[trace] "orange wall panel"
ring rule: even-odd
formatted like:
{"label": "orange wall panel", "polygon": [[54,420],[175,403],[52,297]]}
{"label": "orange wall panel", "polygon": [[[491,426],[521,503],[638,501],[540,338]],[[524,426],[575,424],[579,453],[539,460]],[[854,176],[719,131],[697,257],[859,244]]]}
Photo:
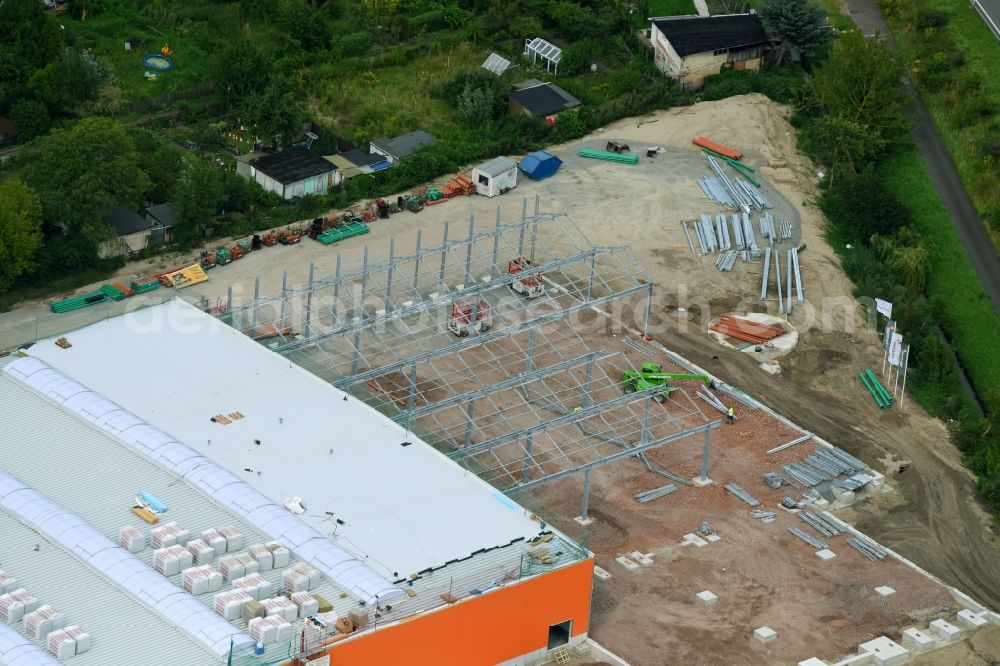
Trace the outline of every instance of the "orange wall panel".
{"label": "orange wall panel", "polygon": [[412,666],[489,666],[546,647],[549,626],[572,619],[572,636],[588,631],[593,569],[593,559],[588,559],[564,568],[470,598],[439,610],[425,613],[391,626],[339,643],[329,650],[330,666],[371,666],[377,664],[406,664]]}

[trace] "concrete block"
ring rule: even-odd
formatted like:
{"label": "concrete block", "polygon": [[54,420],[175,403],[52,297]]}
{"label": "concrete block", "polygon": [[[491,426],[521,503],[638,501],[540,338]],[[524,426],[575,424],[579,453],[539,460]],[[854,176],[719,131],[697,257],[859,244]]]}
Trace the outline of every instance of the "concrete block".
{"label": "concrete block", "polygon": [[706,541],[710,542],[708,543],[713,543],[721,540],[721,537],[717,534],[709,534],[704,537]]}
{"label": "concrete block", "polygon": [[879,586],[874,588],[877,595],[882,598],[885,598],[895,594],[895,589],[891,587],[887,586]]}
{"label": "concrete block", "polygon": [[602,580],[607,580],[611,578],[611,574],[606,570],[599,566],[595,565],[594,568],[594,576]]}
{"label": "concrete block", "polygon": [[951,642],[960,638],[961,634],[961,629],[943,619],[938,619],[929,623],[929,632],[943,642]]}
{"label": "concrete block", "polygon": [[762,643],[767,643],[776,639],[778,635],[776,631],[766,626],[762,626],[754,630],[753,635],[754,638]]}
{"label": "concrete block", "polygon": [[813,502],[811,506],[817,510],[824,510],[829,507],[830,503],[826,499],[820,498]]}
{"label": "concrete block", "polygon": [[915,628],[908,628],[903,631],[901,641],[903,646],[916,653],[920,653],[928,651],[934,648],[938,641],[933,637]]}
{"label": "concrete block", "polygon": [[836,558],[836,554],[828,549],[823,549],[815,552],[815,556],[822,560],[827,561]]}
{"label": "concrete block", "polygon": [[826,662],[818,658],[813,657],[803,661],[798,662],[798,666],[828,666]]}
{"label": "concrete block", "polygon": [[854,492],[849,490],[842,490],[838,496],[836,496],[837,501],[843,505],[848,505],[853,504],[856,499],[856,496]]}
{"label": "concrete block", "polygon": [[959,625],[969,629],[978,629],[989,624],[988,620],[967,609],[963,609],[957,613],[956,619]]}
{"label": "concrete block", "polygon": [[853,655],[845,658],[835,663],[833,666],[871,666],[875,663],[873,654],[866,652]]}
{"label": "concrete block", "polygon": [[698,476],[692,479],[694,486],[698,487],[702,487],[713,484],[713,482],[709,477],[703,480]]}
{"label": "concrete block", "polygon": [[697,548],[701,548],[707,545],[708,543],[705,539],[693,533],[685,534],[680,545],[693,545]]}
{"label": "concrete block", "polygon": [[591,517],[584,518],[580,516],[576,516],[573,520],[578,524],[585,527],[588,526],[594,522],[594,519]]}
{"label": "concrete block", "polygon": [[465,287],[465,285],[461,283],[455,285],[454,288],[456,291],[460,291],[464,289]]}
{"label": "concrete block", "polygon": [[480,277],[481,282],[486,283],[490,282],[493,278],[489,275],[485,275]]}
{"label": "concrete block", "polygon": [[375,312],[376,316],[384,316],[387,310],[383,309],[377,309]]}
{"label": "concrete block", "polygon": [[873,655],[873,660],[876,666],[896,666],[909,660],[910,655],[909,651],[901,645],[884,636],[880,636],[875,639],[859,645],[859,654],[868,652]]}
{"label": "concrete block", "polygon": [[1000,614],[990,611],[985,611],[981,613],[980,612],[980,616],[987,620],[991,624],[996,625],[1000,625]]}
{"label": "concrete block", "polygon": [[629,554],[629,558],[630,557],[641,565],[648,566],[653,564],[653,560],[648,556],[638,551],[635,551]]}
{"label": "concrete block", "polygon": [[714,605],[717,603],[718,599],[717,595],[708,590],[704,590],[696,594],[696,598],[698,602],[703,605]]}
{"label": "concrete block", "polygon": [[625,556],[619,556],[614,559],[622,566],[630,571],[636,571],[640,569],[639,565],[627,557]]}
{"label": "concrete block", "polygon": [[414,302],[412,300],[408,300],[406,301],[405,301],[401,304],[404,308],[412,306]]}

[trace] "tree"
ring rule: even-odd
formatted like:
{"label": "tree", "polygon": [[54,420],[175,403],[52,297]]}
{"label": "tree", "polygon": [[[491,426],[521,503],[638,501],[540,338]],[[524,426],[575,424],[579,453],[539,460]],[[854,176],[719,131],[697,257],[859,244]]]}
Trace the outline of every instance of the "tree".
{"label": "tree", "polygon": [[262,93],[244,101],[239,115],[245,125],[252,127],[257,137],[269,145],[273,140],[279,144],[288,145],[294,137],[294,133],[301,125],[305,118],[304,106],[296,97],[291,85],[284,79],[276,78],[266,86]]}
{"label": "tree", "polygon": [[770,36],[779,41],[778,54],[778,65],[782,64],[789,53],[795,58],[798,54],[809,51],[826,43],[830,37],[830,31],[825,14],[822,9],[808,0],[766,0],[759,11],[762,23]]}
{"label": "tree", "polygon": [[887,146],[907,135],[909,123],[903,111],[903,94],[901,84],[902,66],[898,57],[878,35],[866,39],[859,31],[842,35],[835,41],[829,60],[815,73],[814,84],[818,98],[827,112],[855,123],[865,128]]}
{"label": "tree", "polygon": [[47,133],[51,127],[51,122],[46,104],[35,100],[25,99],[16,103],[10,110],[10,118],[17,130],[19,142],[25,143]]}
{"label": "tree", "polygon": [[223,197],[222,177],[220,171],[210,163],[192,154],[187,154],[182,158],[173,199],[178,208],[179,219],[174,231],[175,240],[182,245],[190,244],[202,237],[204,229],[212,223],[218,211],[218,206]]}
{"label": "tree", "polygon": [[834,174],[843,169],[854,173],[875,158],[884,148],[884,141],[867,127],[855,121],[836,115],[824,115],[814,121],[809,133],[815,149],[817,159],[831,167],[831,186]]}
{"label": "tree", "polygon": [[107,118],[87,118],[66,129],[58,129],[36,140],[36,152],[25,167],[24,178],[38,194],[41,201],[46,234],[49,239],[61,239],[73,247],[74,261],[83,263],[96,256],[99,243],[112,235],[111,229],[103,221],[104,214],[115,205],[136,209],[150,188],[149,176],[139,167],[140,159],[132,139],[120,124]]}
{"label": "tree", "polygon": [[28,1],[14,2],[0,2],[0,58],[0,109],[7,109],[23,96],[23,87],[34,72],[42,68],[61,53],[63,35],[58,23],[46,13],[42,3]]}
{"label": "tree", "polygon": [[215,71],[214,78],[220,91],[224,91],[229,107],[235,109],[263,91],[272,77],[272,60],[254,40],[244,39],[228,42],[225,48],[220,50],[214,66]]}
{"label": "tree", "polygon": [[41,206],[37,194],[21,180],[17,178],[11,178],[0,182],[0,293],[6,291],[17,277],[23,274],[34,266],[33,258],[42,241],[41,226]]}

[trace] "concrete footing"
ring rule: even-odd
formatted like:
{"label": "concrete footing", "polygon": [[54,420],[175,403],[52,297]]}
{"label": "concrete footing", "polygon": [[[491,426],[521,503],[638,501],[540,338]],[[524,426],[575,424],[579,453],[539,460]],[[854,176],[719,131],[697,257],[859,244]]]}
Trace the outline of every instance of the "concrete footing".
{"label": "concrete footing", "polygon": [[767,643],[776,639],[778,635],[776,631],[767,626],[763,626],[754,630],[753,635],[754,638],[762,643]]}
{"label": "concrete footing", "polygon": [[895,594],[895,589],[891,587],[887,586],[879,586],[874,588],[877,595],[882,598],[885,598]]}
{"label": "concrete footing", "polygon": [[823,561],[831,560],[837,557],[835,553],[828,549],[823,549],[815,552],[816,557]]}
{"label": "concrete footing", "polygon": [[698,602],[703,605],[714,605],[718,602],[718,598],[715,594],[708,590],[705,590],[700,592],[695,595]]}
{"label": "concrete footing", "polygon": [[903,631],[901,640],[903,646],[916,653],[922,653],[931,650],[936,646],[937,642],[934,637],[915,628],[908,628]]}
{"label": "concrete footing", "polygon": [[909,660],[910,656],[909,650],[885,636],[880,636],[859,646],[859,654],[867,653],[872,655],[873,659],[873,663],[877,666],[896,666],[904,663]]}
{"label": "concrete footing", "polygon": [[929,632],[943,642],[952,642],[960,638],[962,630],[958,627],[943,619],[937,619],[929,623]]}
{"label": "concrete footing", "polygon": [[704,487],[712,484],[714,482],[709,478],[705,478],[704,480],[699,477],[694,477],[692,480],[693,484],[698,487]]}

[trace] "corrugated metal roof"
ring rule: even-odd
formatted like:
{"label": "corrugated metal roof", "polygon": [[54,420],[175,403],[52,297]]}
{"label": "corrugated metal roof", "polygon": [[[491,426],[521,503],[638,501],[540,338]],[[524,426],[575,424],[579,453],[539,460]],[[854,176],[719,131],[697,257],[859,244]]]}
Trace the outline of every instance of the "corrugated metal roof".
{"label": "corrugated metal roof", "polygon": [[[71,662],[74,666],[99,666],[135,664],[172,666],[176,664],[205,665],[219,665],[219,659],[177,629],[171,626],[61,548],[51,543],[4,511],[0,511],[0,534],[3,569],[18,580],[18,584],[33,594],[41,604],[48,604],[64,615],[67,625],[78,625],[91,635],[92,645],[88,652],[74,657]],[[21,633],[24,622],[12,627]],[[26,660],[26,664],[43,663]]]}
{"label": "corrugated metal roof", "polygon": [[506,172],[517,168],[517,163],[509,158],[503,156],[499,156],[475,167],[475,170],[482,172],[492,177],[498,176]]}

